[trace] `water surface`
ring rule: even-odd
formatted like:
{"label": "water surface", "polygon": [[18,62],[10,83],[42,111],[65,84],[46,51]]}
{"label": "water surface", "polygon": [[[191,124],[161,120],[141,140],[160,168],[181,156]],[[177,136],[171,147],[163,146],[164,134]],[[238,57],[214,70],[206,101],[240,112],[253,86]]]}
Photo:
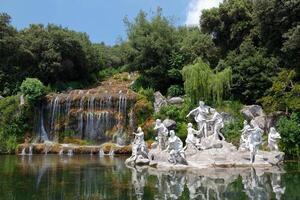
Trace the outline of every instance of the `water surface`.
{"label": "water surface", "polygon": [[276,167],[263,169],[243,168],[217,169],[210,169],[195,171],[174,171],[162,170],[146,167],[129,168],[124,165],[125,157],[113,157],[115,158],[84,155],[64,156],[50,155],[19,156],[12,155],[8,156],[0,156],[0,199],[13,200],[68,199],[77,200],[88,199],[118,199],[122,200],[135,199],[248,199],[300,199],[300,162],[294,162],[285,163],[281,168]]}

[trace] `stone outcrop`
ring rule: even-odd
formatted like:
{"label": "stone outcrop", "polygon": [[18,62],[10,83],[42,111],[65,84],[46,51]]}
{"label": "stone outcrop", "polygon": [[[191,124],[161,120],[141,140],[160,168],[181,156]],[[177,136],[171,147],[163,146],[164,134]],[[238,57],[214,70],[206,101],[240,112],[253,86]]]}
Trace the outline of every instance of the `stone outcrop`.
{"label": "stone outcrop", "polygon": [[240,112],[241,112],[244,117],[251,125],[258,124],[258,125],[264,132],[268,132],[270,128],[275,126],[277,121],[279,118],[280,117],[284,115],[284,112],[279,111],[271,113],[267,115],[263,110],[261,106],[257,105],[249,105],[243,107]]}
{"label": "stone outcrop", "polygon": [[165,119],[163,122],[163,123],[168,130],[175,130],[176,128],[176,122],[174,120],[170,119]]}
{"label": "stone outcrop", "polygon": [[173,104],[178,105],[183,103],[184,101],[185,100],[181,97],[172,97],[166,101],[170,104]]}
{"label": "stone outcrop", "polygon": [[244,106],[241,110],[241,112],[246,120],[249,121],[250,121],[256,117],[261,116],[265,116],[265,114],[261,106],[257,105],[247,105],[249,106]]}
{"label": "stone outcrop", "polygon": [[155,113],[159,112],[161,108],[162,107],[166,105],[167,105],[167,99],[158,91],[154,93],[154,109]]}

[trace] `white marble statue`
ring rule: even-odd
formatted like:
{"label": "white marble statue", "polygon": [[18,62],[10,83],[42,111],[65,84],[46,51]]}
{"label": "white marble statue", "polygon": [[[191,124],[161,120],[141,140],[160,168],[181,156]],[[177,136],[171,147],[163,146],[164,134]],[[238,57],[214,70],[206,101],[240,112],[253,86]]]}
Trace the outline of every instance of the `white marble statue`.
{"label": "white marble statue", "polygon": [[253,163],[255,162],[255,157],[260,146],[262,142],[262,131],[256,123],[253,129],[250,129],[250,134],[248,138],[249,147],[250,153],[250,162]]}
{"label": "white marble statue", "polygon": [[173,164],[184,164],[186,165],[187,163],[185,159],[185,156],[183,148],[183,144],[181,140],[178,136],[175,135],[175,131],[173,130],[170,131],[170,136],[168,140],[168,145],[166,149],[163,151],[165,151],[169,152],[170,158],[169,157],[169,162]]}
{"label": "white marble statue", "polygon": [[245,151],[250,149],[249,148],[248,138],[250,134],[251,129],[252,129],[250,125],[249,125],[247,120],[243,120],[245,121],[243,122],[244,126],[242,130],[239,132],[241,132],[240,145],[239,150]]}
{"label": "white marble statue", "polygon": [[214,138],[220,140],[218,139],[225,140],[225,138],[223,134],[222,134],[220,130],[224,127],[223,119],[221,114],[219,113],[214,109],[210,109],[212,114],[213,114],[212,118],[206,122],[212,122],[213,124],[213,132]]}
{"label": "white marble statue", "polygon": [[185,141],[187,146],[189,144],[190,144],[196,147],[198,146],[196,145],[200,143],[200,138],[198,137],[202,135],[201,134],[200,131],[195,130],[193,127],[192,123],[188,123],[187,133],[187,137]]}
{"label": "white marble statue", "polygon": [[272,127],[271,126],[270,131],[268,135],[268,146],[271,151],[275,151],[273,150],[277,151],[279,150],[278,145],[278,140],[282,138],[281,137],[279,133],[278,133],[274,127]]}
{"label": "white marble statue", "polygon": [[157,119],[156,122],[154,129],[155,130],[157,130],[157,135],[158,147],[160,150],[164,150],[165,149],[167,145],[168,135],[168,130],[165,126],[161,121],[160,119]]}
{"label": "white marble statue", "polygon": [[132,144],[132,155],[126,161],[127,164],[148,164],[149,162],[148,153],[148,149],[146,144],[144,140],[144,133],[141,128],[142,127],[138,127],[137,132],[138,133],[133,132],[133,133],[135,136],[134,140]]}
{"label": "white marble statue", "polygon": [[199,106],[191,111],[190,111],[186,117],[189,117],[190,115],[194,115],[194,118],[198,125],[198,129],[201,133],[203,132],[205,137],[207,137],[207,116],[209,113],[209,111],[210,107],[206,106],[203,101],[199,101]]}

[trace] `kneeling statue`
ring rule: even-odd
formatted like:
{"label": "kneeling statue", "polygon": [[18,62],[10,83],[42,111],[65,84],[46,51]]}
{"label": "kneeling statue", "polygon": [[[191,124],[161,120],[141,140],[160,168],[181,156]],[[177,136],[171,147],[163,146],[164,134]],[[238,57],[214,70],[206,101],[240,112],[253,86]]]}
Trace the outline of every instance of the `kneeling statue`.
{"label": "kneeling statue", "polygon": [[138,133],[133,133],[135,136],[134,140],[132,144],[132,156],[128,158],[125,162],[127,164],[135,165],[135,164],[139,165],[140,164],[149,164],[148,149],[146,144],[144,140],[144,133],[141,128],[142,127],[138,127],[137,132]]}
{"label": "kneeling statue", "polygon": [[184,150],[183,148],[183,144],[181,140],[177,135],[176,137],[174,130],[171,130],[170,132],[170,136],[168,140],[168,145],[166,149],[164,150],[169,152],[170,157],[168,160],[170,163],[175,164],[181,164],[186,165],[188,164],[185,158]]}

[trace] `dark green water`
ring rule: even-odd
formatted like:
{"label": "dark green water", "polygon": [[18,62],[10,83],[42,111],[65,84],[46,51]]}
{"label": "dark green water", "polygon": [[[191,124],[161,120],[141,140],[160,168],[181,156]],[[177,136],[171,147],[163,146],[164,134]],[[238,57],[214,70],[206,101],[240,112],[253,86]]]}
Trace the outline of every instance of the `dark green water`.
{"label": "dark green water", "polygon": [[300,163],[294,162],[285,163],[282,168],[258,169],[245,168],[241,169],[211,169],[187,172],[188,171],[164,171],[146,167],[142,168],[127,168],[124,164],[125,157],[117,157],[113,158],[84,155],[80,156],[75,155],[71,157],[67,156],[48,155],[16,156],[0,156],[0,199],[7,200],[18,199],[22,200],[59,199],[94,199],[119,199],[123,200],[132,199],[226,199],[300,199]]}

